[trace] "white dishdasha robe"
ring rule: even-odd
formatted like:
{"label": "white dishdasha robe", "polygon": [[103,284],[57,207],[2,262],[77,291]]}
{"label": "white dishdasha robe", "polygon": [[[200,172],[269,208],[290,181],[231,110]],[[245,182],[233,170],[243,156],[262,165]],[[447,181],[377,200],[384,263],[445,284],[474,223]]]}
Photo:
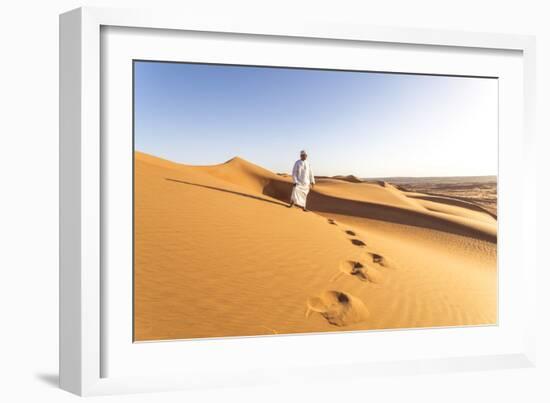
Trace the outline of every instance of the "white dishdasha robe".
{"label": "white dishdasha robe", "polygon": [[305,208],[307,196],[309,192],[311,184],[315,184],[314,176],[310,165],[308,161],[300,159],[296,161],[293,168],[292,175],[293,181],[295,185],[293,189],[291,197],[291,201],[297,205]]}

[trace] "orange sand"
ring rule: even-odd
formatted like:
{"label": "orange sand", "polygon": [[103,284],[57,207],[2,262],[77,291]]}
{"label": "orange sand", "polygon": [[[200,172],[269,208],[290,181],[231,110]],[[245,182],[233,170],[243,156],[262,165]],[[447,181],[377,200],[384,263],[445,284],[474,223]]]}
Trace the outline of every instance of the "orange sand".
{"label": "orange sand", "polygon": [[214,166],[187,166],[135,152],[135,341],[190,338],[396,328],[495,324],[497,319],[496,218],[476,204],[403,191],[387,183],[366,183],[347,178],[321,178],[308,197],[309,212],[286,207],[291,191],[291,180],[239,158]]}

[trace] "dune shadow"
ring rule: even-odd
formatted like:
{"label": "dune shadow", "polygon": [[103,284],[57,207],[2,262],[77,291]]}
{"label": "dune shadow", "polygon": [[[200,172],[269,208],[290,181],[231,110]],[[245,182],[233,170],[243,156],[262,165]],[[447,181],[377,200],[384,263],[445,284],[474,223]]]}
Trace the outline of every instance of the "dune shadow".
{"label": "dune shadow", "polygon": [[170,178],[165,178],[166,180],[182,184],[190,185],[217,191],[228,193],[235,195],[249,198],[269,203],[287,207],[286,203],[268,199],[257,196],[250,194],[236,191],[217,187],[201,184]]}
{"label": "dune shadow", "polygon": [[421,212],[369,202],[344,199],[326,195],[313,191],[308,199],[308,206],[313,211],[334,214],[352,216],[405,225],[430,229],[478,239],[491,242],[496,243],[496,235],[485,232],[459,223],[446,220],[442,218],[425,214]]}
{"label": "dune shadow", "polygon": [[408,195],[407,197],[440,203],[466,208],[475,211],[484,213],[489,215],[497,221],[497,215],[485,208],[476,204],[467,198],[463,198],[455,196],[452,197],[429,193],[425,193],[425,195]]}
{"label": "dune shadow", "polygon": [[[327,195],[312,190],[308,196],[308,209],[320,213],[352,216],[380,221],[429,229],[465,236],[496,243],[497,239],[496,235],[455,222],[449,221],[442,218],[411,210],[369,202],[346,199]],[[251,194],[172,178],[165,178],[166,180],[182,184],[204,188],[249,198],[273,204],[287,207],[288,205],[285,201],[289,200],[292,189],[292,183],[284,180],[268,180],[263,189],[262,194],[277,200],[274,200]],[[332,225],[337,223],[328,220]]]}
{"label": "dune shadow", "polygon": [[[307,201],[309,210],[320,213],[350,216],[375,220],[385,222],[424,228],[465,236],[496,243],[497,239],[495,235],[455,222],[438,217],[407,209],[364,201],[351,200],[323,194],[313,189],[309,194]],[[264,186],[263,194],[279,200],[287,200],[292,190],[292,184],[279,180],[271,180]]]}

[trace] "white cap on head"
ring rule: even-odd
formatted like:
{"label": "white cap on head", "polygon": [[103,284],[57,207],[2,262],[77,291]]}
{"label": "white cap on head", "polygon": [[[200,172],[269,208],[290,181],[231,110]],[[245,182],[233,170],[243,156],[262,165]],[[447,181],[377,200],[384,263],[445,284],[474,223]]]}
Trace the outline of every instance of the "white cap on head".
{"label": "white cap on head", "polygon": [[305,150],[301,150],[300,153],[300,155],[307,155],[307,152]]}

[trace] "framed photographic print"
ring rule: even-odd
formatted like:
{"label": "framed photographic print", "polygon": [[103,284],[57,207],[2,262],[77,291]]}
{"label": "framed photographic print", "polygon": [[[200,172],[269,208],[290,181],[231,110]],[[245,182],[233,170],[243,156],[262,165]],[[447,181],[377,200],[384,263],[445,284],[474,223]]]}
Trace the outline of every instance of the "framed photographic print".
{"label": "framed photographic print", "polygon": [[333,24],[276,24],[265,21],[216,22],[142,11],[87,8],[64,13],[60,19],[60,199],[61,203],[60,326],[60,380],[62,388],[83,395],[290,381],[298,373],[312,380],[385,373],[395,374],[528,366],[534,363],[532,308],[536,264],[533,251],[534,199],[525,189],[534,179],[533,144],[534,39],[526,36],[348,26]]}

